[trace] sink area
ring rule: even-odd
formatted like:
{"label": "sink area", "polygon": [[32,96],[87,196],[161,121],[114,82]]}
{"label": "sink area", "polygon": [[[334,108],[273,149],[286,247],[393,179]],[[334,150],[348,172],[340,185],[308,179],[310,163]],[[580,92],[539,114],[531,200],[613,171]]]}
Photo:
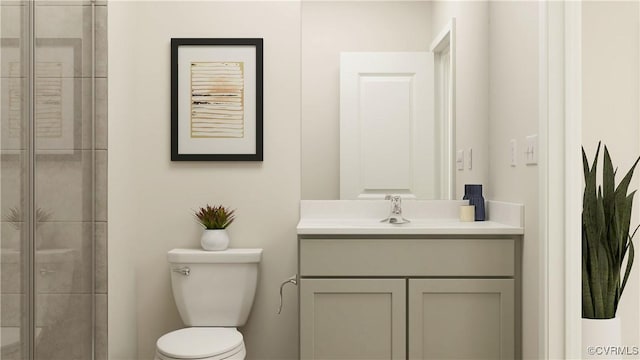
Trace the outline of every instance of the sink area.
{"label": "sink area", "polygon": [[[435,354],[452,354],[450,358],[496,359],[520,359],[517,342],[521,332],[521,253],[524,229],[524,205],[492,201],[486,201],[487,221],[463,222],[459,220],[460,207],[468,202],[443,200],[432,201],[403,199],[402,203],[378,200],[301,201],[298,237],[299,321],[301,358],[316,359],[317,349],[339,349],[334,358],[353,358],[352,349],[368,349],[371,343],[391,344],[374,355],[364,354],[359,358],[388,358],[390,349],[399,349],[394,359],[422,358],[427,350]],[[409,223],[397,224],[379,221],[394,216],[409,219]],[[479,343],[493,345],[476,354]],[[352,329],[334,337],[335,329]],[[429,340],[441,333],[447,334],[436,341]],[[371,326],[371,318],[378,319],[375,326]],[[362,337],[362,329],[367,329],[367,336]],[[469,316],[469,309],[473,309],[474,316]],[[470,344],[464,349],[458,344]]]}
{"label": "sink area", "polygon": [[388,222],[381,222],[389,213],[389,202],[382,200],[302,200],[301,205],[301,214],[297,229],[298,234],[334,234],[355,235],[360,234],[403,235],[419,235],[423,234],[444,235],[467,235],[471,234],[482,235],[500,234],[509,235],[521,235],[524,231],[523,226],[524,210],[522,205],[518,204],[488,201],[487,206],[489,217],[487,221],[471,222],[461,222],[458,217],[459,207],[467,204],[467,201],[431,200],[404,200],[403,205],[403,214],[410,222],[402,224],[392,224]]}

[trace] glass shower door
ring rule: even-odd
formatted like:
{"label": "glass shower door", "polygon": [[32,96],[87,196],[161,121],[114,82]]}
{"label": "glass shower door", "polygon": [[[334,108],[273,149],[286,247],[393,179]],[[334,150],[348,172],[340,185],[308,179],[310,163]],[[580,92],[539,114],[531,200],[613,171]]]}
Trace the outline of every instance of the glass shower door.
{"label": "glass shower door", "polygon": [[35,306],[36,320],[35,359],[91,359],[93,338],[93,254],[94,250],[93,177],[94,156],[92,135],[92,7],[77,1],[51,5],[36,1],[35,12],[35,121],[36,159],[35,163],[36,249],[36,285]]}
{"label": "glass shower door", "polygon": [[106,358],[106,263],[98,267],[106,248],[106,141],[96,131],[97,109],[104,104],[97,101],[98,93],[106,94],[106,66],[97,66],[96,38],[106,45],[106,5],[97,6],[93,1],[0,1],[2,14],[2,120],[2,151],[0,209],[2,216],[1,262],[2,290],[0,319],[2,335],[1,359],[25,359],[60,360]]}

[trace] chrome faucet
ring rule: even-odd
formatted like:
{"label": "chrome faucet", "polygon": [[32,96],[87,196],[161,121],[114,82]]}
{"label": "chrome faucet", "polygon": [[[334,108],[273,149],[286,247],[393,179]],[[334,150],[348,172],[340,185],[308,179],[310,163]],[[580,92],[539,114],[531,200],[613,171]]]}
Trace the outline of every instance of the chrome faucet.
{"label": "chrome faucet", "polygon": [[401,205],[402,203],[401,196],[397,195],[386,195],[384,200],[390,200],[391,204],[390,215],[386,218],[380,221],[383,222],[387,222],[393,224],[402,224],[410,222],[410,221],[402,216],[402,209]]}

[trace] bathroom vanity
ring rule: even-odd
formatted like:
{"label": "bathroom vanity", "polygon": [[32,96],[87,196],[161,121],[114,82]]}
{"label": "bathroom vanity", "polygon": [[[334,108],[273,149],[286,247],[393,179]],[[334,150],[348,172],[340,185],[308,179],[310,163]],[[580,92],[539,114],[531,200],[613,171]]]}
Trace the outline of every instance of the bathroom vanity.
{"label": "bathroom vanity", "polygon": [[297,226],[299,257],[300,359],[427,359],[459,358],[470,359],[511,359],[520,357],[520,342],[521,244],[523,233],[523,206],[488,201],[489,222],[460,222],[457,217],[459,207],[464,201],[404,201],[404,216],[411,220],[409,224],[397,225],[379,222],[388,215],[388,202],[382,201],[301,201],[301,221]]}

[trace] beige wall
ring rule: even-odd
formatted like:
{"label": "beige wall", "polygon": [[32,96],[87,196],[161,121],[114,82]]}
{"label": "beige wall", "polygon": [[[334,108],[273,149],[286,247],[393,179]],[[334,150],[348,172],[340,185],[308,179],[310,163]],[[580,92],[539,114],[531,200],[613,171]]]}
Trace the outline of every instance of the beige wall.
{"label": "beige wall", "polygon": [[[292,288],[286,293],[284,314],[276,316],[279,283],[296,272],[296,232],[300,194],[300,4],[295,2],[114,2],[109,5],[109,290],[109,350],[111,359],[151,359],[157,338],[167,332],[182,327],[171,293],[166,252],[175,247],[199,247],[200,229],[190,214],[193,209],[208,202],[225,204],[237,209],[237,220],[229,229],[233,247],[262,247],[264,251],[256,300],[247,326],[243,328],[249,359],[292,359],[297,357],[297,316],[296,293]],[[170,41],[171,37],[264,37],[264,162],[170,162]]]}
{"label": "beige wall", "polygon": [[432,33],[434,38],[454,16],[456,20],[456,84],[455,105],[456,113],[456,149],[464,149],[466,157],[469,148],[473,148],[473,165],[470,171],[465,164],[464,170],[456,170],[456,198],[461,199],[464,194],[464,184],[477,183],[488,187],[489,135],[489,96],[488,92],[489,86],[488,64],[489,60],[488,35],[489,24],[488,9],[488,2],[484,1],[473,2],[469,1],[438,1],[432,3]]}
{"label": "beige wall", "polygon": [[[491,2],[489,6],[490,27],[489,34],[490,63],[489,68],[489,186],[487,194],[490,199],[523,203],[525,207],[525,234],[523,244],[523,267],[522,314],[523,320],[522,349],[524,359],[538,359],[539,295],[539,286],[538,185],[538,166],[525,165],[524,149],[525,137],[538,133],[539,104],[538,105],[539,57],[538,37],[539,33],[538,4],[534,2]],[[518,146],[517,167],[510,167],[509,144],[510,139],[516,139]]]}
{"label": "beige wall", "polygon": [[428,51],[432,40],[430,21],[431,3],[427,1],[343,1],[337,2],[327,1],[302,1],[302,8],[302,155],[302,199],[339,199],[339,138],[339,53],[345,51]]}
{"label": "beige wall", "polygon": [[[592,162],[598,141],[602,141],[609,149],[613,162],[625,174],[640,153],[639,102],[640,98],[639,85],[640,76],[639,35],[640,10],[638,2],[615,2],[600,1],[583,3],[582,8],[582,140],[588,157]],[[639,293],[640,271],[636,257],[631,277],[621,301],[617,315],[622,318],[623,340],[624,345],[638,345],[639,337]],[[636,170],[630,189],[638,189],[640,185],[640,171]],[[632,225],[638,223],[637,199],[636,195]],[[617,178],[618,182],[624,174],[619,173]]]}

